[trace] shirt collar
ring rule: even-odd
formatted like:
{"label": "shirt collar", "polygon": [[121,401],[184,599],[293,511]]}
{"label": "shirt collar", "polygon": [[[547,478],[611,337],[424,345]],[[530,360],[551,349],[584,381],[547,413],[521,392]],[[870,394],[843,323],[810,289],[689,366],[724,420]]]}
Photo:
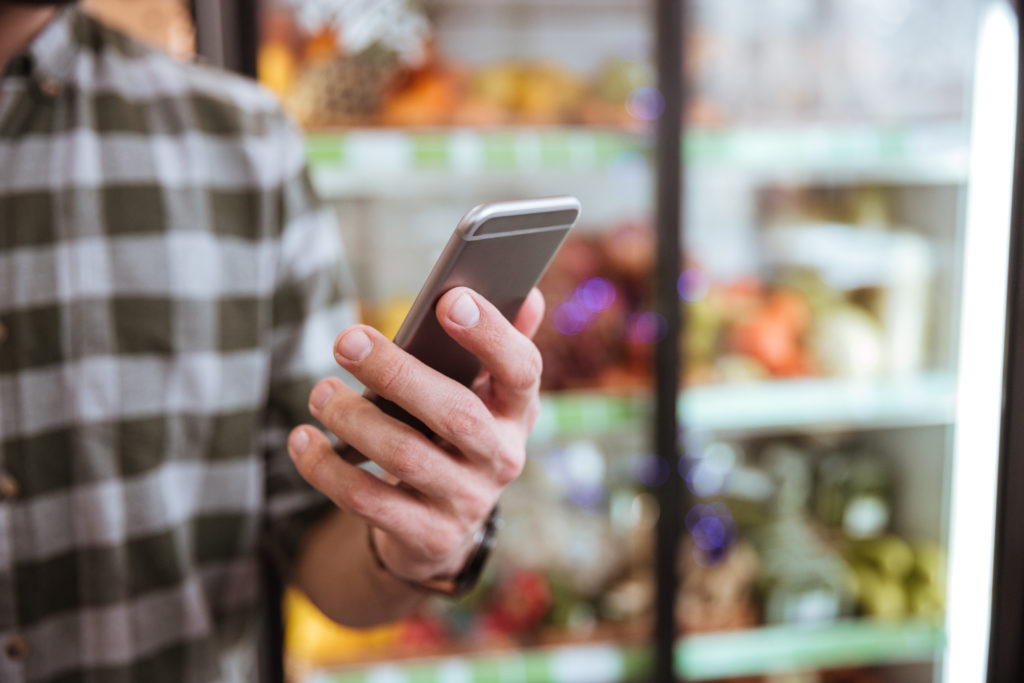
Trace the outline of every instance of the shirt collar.
{"label": "shirt collar", "polygon": [[34,81],[44,93],[54,95],[73,82],[75,59],[81,46],[75,34],[83,28],[79,25],[82,20],[80,10],[74,7],[60,9],[56,15],[31,42],[23,52],[10,61],[3,75],[23,75]]}

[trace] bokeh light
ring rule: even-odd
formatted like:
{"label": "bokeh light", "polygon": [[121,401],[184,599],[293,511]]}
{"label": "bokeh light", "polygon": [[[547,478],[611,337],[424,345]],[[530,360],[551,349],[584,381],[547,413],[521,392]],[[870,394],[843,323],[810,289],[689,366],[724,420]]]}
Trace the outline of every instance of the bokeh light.
{"label": "bokeh light", "polygon": [[[738,461],[739,455],[734,447],[729,444],[721,442],[716,442],[710,444],[701,451],[700,457],[692,460],[680,461],[680,472],[683,476],[690,491],[698,497],[708,497],[716,495],[724,491],[729,481],[730,476]],[[685,461],[686,469],[682,469]]]}
{"label": "bokeh light", "polygon": [[626,105],[627,111],[633,118],[644,121],[654,121],[661,116],[665,108],[665,101],[663,96],[657,88],[641,87],[632,91],[627,100]]}
{"label": "bokeh light", "polygon": [[553,310],[551,316],[551,322],[554,327],[560,334],[567,335],[576,335],[583,331],[591,317],[587,310],[577,302],[571,300],[562,303]]}
{"label": "bokeh light", "polygon": [[699,462],[689,469],[686,478],[687,486],[694,495],[702,497],[712,496],[722,492],[726,485],[731,468],[712,462]]}
{"label": "bokeh light", "polygon": [[686,513],[685,523],[697,548],[710,554],[721,553],[736,542],[738,535],[737,526],[727,506],[719,502],[708,504],[697,504]]}
{"label": "bokeh light", "polygon": [[699,566],[705,568],[711,568],[720,564],[725,559],[726,553],[726,548],[715,548],[710,550],[706,550],[696,546],[692,547],[692,556],[695,563]]}
{"label": "bokeh light", "polygon": [[614,286],[609,280],[599,277],[594,277],[585,281],[578,286],[574,298],[584,309],[593,315],[606,310],[612,306],[616,299],[616,291]]}
{"label": "bokeh light", "polygon": [[627,321],[627,338],[631,343],[655,344],[663,340],[667,332],[667,321],[658,313],[647,311],[632,314]]}
{"label": "bokeh light", "polygon": [[600,450],[590,441],[582,440],[547,452],[544,457],[544,465],[547,476],[558,487],[565,498],[578,505],[585,507],[595,507],[603,502],[607,492],[603,484],[606,470],[604,457]]}
{"label": "bokeh light", "polygon": [[[705,512],[705,509],[711,507],[705,504],[697,504],[688,511],[685,517],[686,530],[691,531],[696,523],[701,519]],[[713,511],[709,514],[713,514]]]}
{"label": "bokeh light", "polygon": [[716,516],[703,517],[695,523],[691,533],[697,546],[705,550],[723,547],[726,543],[728,532],[726,527],[722,520]]}
{"label": "bokeh light", "polygon": [[613,283],[603,277],[592,277],[579,284],[571,296],[554,308],[551,314],[552,325],[561,335],[576,335],[583,331],[592,319],[612,306],[617,298],[617,293]]}
{"label": "bokeh light", "polygon": [[576,486],[569,489],[566,493],[566,497],[572,502],[582,507],[589,508],[594,508],[602,504],[606,492],[603,486]]}
{"label": "bokeh light", "polygon": [[708,293],[710,289],[710,279],[703,269],[692,267],[684,270],[679,277],[677,283],[677,290],[681,298],[689,302],[696,302],[702,300]]}

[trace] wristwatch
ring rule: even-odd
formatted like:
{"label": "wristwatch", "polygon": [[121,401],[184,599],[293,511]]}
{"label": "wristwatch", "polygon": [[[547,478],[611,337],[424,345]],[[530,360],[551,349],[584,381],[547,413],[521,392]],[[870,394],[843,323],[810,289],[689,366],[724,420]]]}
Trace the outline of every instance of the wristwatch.
{"label": "wristwatch", "polygon": [[378,551],[373,535],[373,527],[368,526],[368,544],[372,557],[379,568],[394,578],[419,589],[453,598],[464,595],[474,588],[478,583],[484,567],[496,543],[497,531],[500,525],[499,507],[494,505],[483,526],[476,534],[474,540],[474,548],[461,570],[453,576],[439,576],[423,581],[416,581],[398,575],[385,565]]}

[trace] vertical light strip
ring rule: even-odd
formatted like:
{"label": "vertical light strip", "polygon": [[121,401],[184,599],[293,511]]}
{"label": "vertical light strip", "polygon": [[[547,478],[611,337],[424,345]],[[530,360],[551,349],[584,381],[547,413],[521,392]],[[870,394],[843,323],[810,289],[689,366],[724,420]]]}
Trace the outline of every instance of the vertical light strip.
{"label": "vertical light strip", "polygon": [[984,682],[988,656],[1002,389],[1014,145],[1017,77],[1016,70],[1017,21],[1007,2],[994,3],[983,15],[975,72],[967,212],[964,239],[964,276],[960,330],[957,402],[952,474],[950,546],[946,631],[948,639],[943,679],[949,683]]}

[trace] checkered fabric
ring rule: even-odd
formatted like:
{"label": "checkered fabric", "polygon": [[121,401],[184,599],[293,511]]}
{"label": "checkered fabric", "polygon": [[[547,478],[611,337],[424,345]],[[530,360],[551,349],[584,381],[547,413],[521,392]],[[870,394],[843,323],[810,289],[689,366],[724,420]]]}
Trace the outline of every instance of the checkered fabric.
{"label": "checkered fabric", "polygon": [[303,532],[330,509],[325,499],[300,481],[284,449],[288,428],[308,419],[307,395],[315,379],[339,371],[330,354],[335,334],[355,319],[333,214],[318,206],[305,171],[302,143],[269,94],[252,83],[201,66],[179,63],[71,10],[64,10],[3,73],[0,100],[0,508],[0,682],[51,682],[252,680],[254,638],[259,605],[258,554],[265,543],[285,564],[294,557]]}

